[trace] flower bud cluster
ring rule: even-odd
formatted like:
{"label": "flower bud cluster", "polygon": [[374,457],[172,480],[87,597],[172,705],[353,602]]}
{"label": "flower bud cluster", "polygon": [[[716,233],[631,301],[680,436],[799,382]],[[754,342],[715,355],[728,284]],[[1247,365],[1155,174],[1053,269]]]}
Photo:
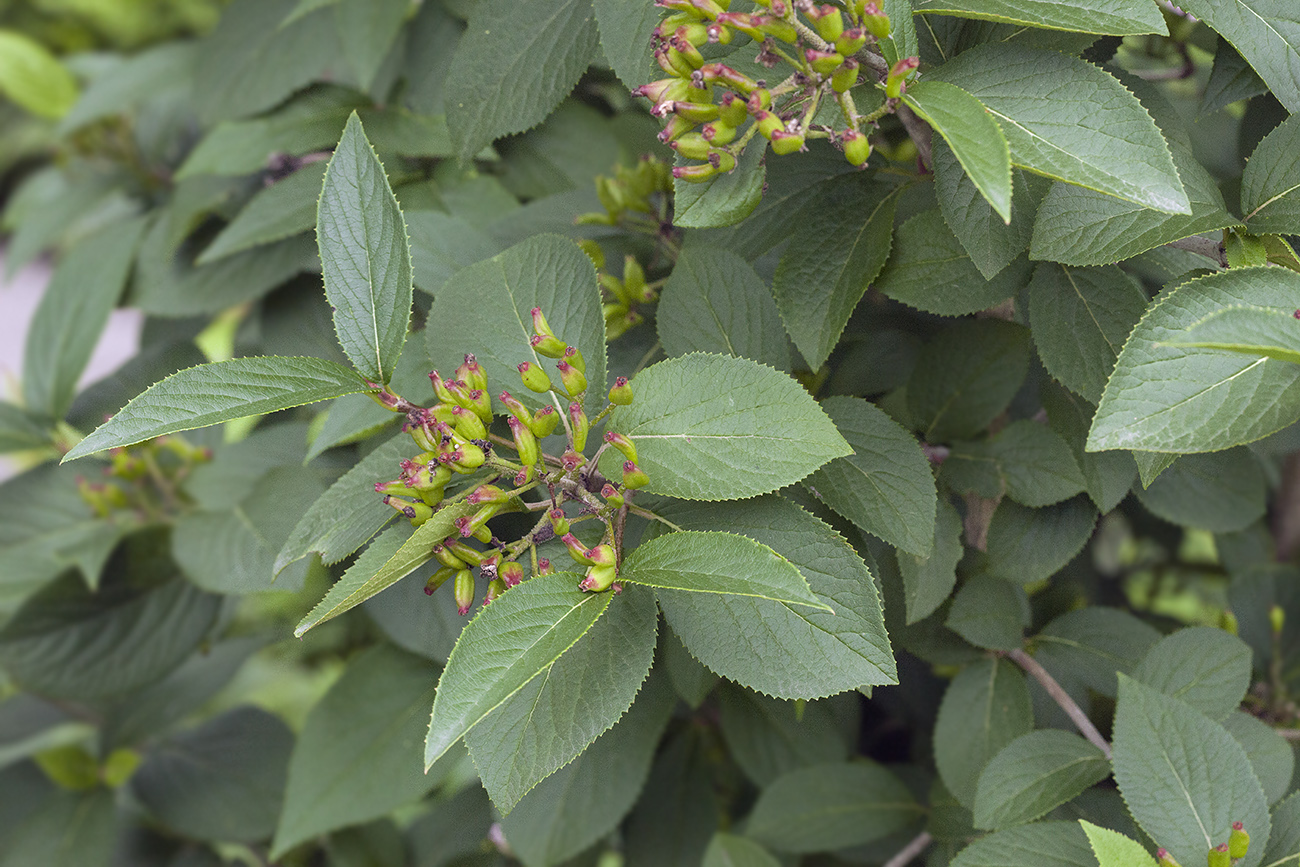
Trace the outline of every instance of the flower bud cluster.
{"label": "flower bud cluster", "polygon": [[660,213],[667,194],[672,191],[672,178],[668,166],[653,156],[647,155],[641,157],[636,166],[630,169],[622,165],[616,166],[614,178],[602,175],[596,177],[596,194],[605,212],[589,212],[581,215],[576,219],[577,224],[616,225],[630,212],[653,215]]}
{"label": "flower bud cluster", "polygon": [[[1232,867],[1247,855],[1251,837],[1240,820],[1232,823],[1228,841],[1209,848],[1206,859],[1207,867]],[[1157,867],[1182,867],[1169,851],[1161,846],[1156,853]]]}
{"label": "flower bud cluster", "polygon": [[143,520],[157,520],[176,513],[188,503],[180,485],[198,465],[208,462],[212,456],[211,449],[195,447],[178,435],[167,435],[130,446],[114,448],[109,453],[109,464],[103,468],[104,482],[94,483],[80,476],[77,480],[79,495],[97,517],[106,518],[118,513],[129,513]]}
{"label": "flower bud cluster", "polygon": [[[657,5],[670,11],[654,32],[654,58],[668,77],[636,88],[632,94],[652,100],[651,113],[666,121],[659,138],[685,158],[702,162],[674,167],[673,177],[697,183],[734,169],[741,151],[756,133],[764,137],[778,156],[805,150],[807,138],[828,137],[841,146],[850,164],[864,166],[871,150],[859,127],[866,118],[859,117],[848,92],[858,84],[864,60],[884,61],[872,53],[876,42],[891,35],[890,19],[872,2],[849,0],[843,5],[817,4],[809,0],[754,0],[763,9],[755,12],[730,12],[730,0],[655,0]],[[709,61],[702,49],[711,44],[730,44],[738,31],[758,45],[757,63],[770,69],[783,61],[794,68],[794,75],[774,88],[723,63]],[[918,64],[915,57],[897,62],[880,83],[893,101],[887,107],[891,110]],[[842,133],[811,126],[822,98],[836,99],[847,127]]]}

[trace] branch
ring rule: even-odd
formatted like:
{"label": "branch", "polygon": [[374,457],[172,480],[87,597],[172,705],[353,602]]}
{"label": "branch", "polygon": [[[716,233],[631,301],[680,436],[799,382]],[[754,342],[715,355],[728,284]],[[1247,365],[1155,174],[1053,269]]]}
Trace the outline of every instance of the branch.
{"label": "branch", "polygon": [[1113,757],[1111,748],[1092,722],[1079,706],[1050,674],[1046,669],[1022,649],[1018,648],[1006,653],[1006,656],[1016,663],[1036,680],[1068,715],[1085,738],[1100,750],[1109,761]]}
{"label": "branch", "polygon": [[1290,728],[1275,728],[1274,731],[1285,740],[1290,741],[1300,741],[1300,729]]}
{"label": "branch", "polygon": [[919,834],[902,849],[886,862],[882,867],[904,867],[923,852],[933,841],[932,834],[924,831]]}
{"label": "branch", "polygon": [[932,171],[931,144],[931,128],[926,122],[918,117],[905,105],[900,102],[895,112],[916,147],[922,163],[927,171]]}
{"label": "branch", "polygon": [[1185,250],[1213,259],[1220,268],[1227,267],[1227,262],[1222,243],[1214,240],[1198,236],[1192,236],[1187,238],[1172,241],[1164,245],[1172,248]]}

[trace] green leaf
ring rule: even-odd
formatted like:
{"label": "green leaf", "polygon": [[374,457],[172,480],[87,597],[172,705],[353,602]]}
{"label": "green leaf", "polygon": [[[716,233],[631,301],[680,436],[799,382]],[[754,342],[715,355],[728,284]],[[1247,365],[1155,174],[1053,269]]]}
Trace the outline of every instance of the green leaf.
{"label": "green leaf", "polygon": [[1090,848],[1087,838],[1077,822],[1047,821],[999,831],[981,838],[964,848],[951,863],[952,867],[1098,867],[1096,858]]}
{"label": "green leaf", "polygon": [[893,254],[872,286],[888,297],[924,311],[949,316],[963,315],[991,307],[1019,292],[1029,277],[1029,265],[1023,258],[1003,268],[987,280],[955,234],[948,227],[940,210],[932,209],[908,219],[896,232]]}
{"label": "green leaf", "polygon": [[[488,394],[497,395],[504,389],[535,409],[548,401],[563,415],[569,402],[558,394],[537,396],[521,385],[517,365],[524,360],[554,369],[554,362],[535,353],[528,342],[534,333],[530,310],[539,306],[557,337],[581,351],[587,364],[586,377],[590,387],[584,400],[590,410],[598,399],[604,407],[605,359],[605,329],[593,263],[572,240],[544,233],[515,245],[496,256],[463,269],[444,284],[426,328],[427,347],[434,367],[449,376],[467,353],[473,353],[489,378]],[[506,408],[497,402],[498,411],[504,413]],[[558,384],[558,374],[551,374]]]}
{"label": "green leaf", "polygon": [[[850,749],[836,713],[836,700],[803,703],[777,700],[733,684],[722,684],[718,692],[719,727],[731,756],[747,776],[761,789],[788,772],[817,765],[848,760]],[[850,703],[856,703],[856,698],[850,693],[845,696]]]}
{"label": "green leaf", "polygon": [[946,329],[923,348],[907,389],[908,406],[925,442],[933,443],[974,436],[1005,409],[1019,389],[1028,367],[1030,351],[1028,330],[1000,319],[961,320]]}
{"label": "green leaf", "polygon": [[[80,793],[57,790],[39,802],[7,838],[4,851],[0,853],[0,867],[26,867],[39,864],[43,867],[109,867],[118,831],[118,814],[113,793],[105,787],[101,787],[91,791]],[[31,795],[31,787],[23,787],[21,794]]]}
{"label": "green leaf", "polygon": [[745,838],[719,831],[713,836],[705,853],[701,867],[779,867],[780,862],[759,844]]}
{"label": "green leaf", "polygon": [[[766,176],[764,158],[767,146],[766,140],[756,139],[749,144],[739,158],[734,171],[716,175],[702,182],[696,182],[674,179],[674,225],[691,228],[725,227],[738,223],[754,212],[763,196]],[[686,161],[679,159],[677,165],[685,165]]]}
{"label": "green leaf", "polygon": [[485,717],[482,725],[471,728],[464,738],[481,779],[498,810],[507,815],[529,790],[580,755],[617,722],[634,702],[652,665],[657,635],[657,610],[652,592],[627,586],[610,604],[605,615],[552,665],[544,676],[535,678]]}
{"label": "green leaf", "polygon": [[79,380],[122,292],[145,224],[142,219],[135,218],[114,223],[78,242],[56,267],[27,332],[23,365],[23,391],[27,407],[34,412],[61,419],[72,403]]}
{"label": "green leaf", "polygon": [[622,581],[663,589],[745,596],[833,611],[829,606],[817,599],[796,567],[769,547],[746,537],[724,532],[680,531],[656,538],[639,546],[622,561],[619,574]]}
{"label": "green leaf", "polygon": [[746,835],[778,851],[800,853],[824,851],[866,844],[905,829],[921,816],[922,809],[913,799],[908,789],[893,773],[873,761],[819,765],[794,771],[780,777],[764,788],[746,823]]}
{"label": "green leaf", "polygon": [[920,0],[915,7],[918,13],[938,13],[1034,27],[1099,34],[1128,35],[1151,34],[1165,35],[1168,31],[1160,12],[1150,4],[1136,4],[1122,0],[1086,0],[1082,2],[1058,0]]}
{"label": "green leaf", "polygon": [[1021,647],[1023,640],[1023,630],[1029,623],[1029,610],[1027,598],[1022,588],[1006,581],[977,574],[965,581],[957,593],[949,610],[945,625],[977,647],[1007,651]]}
{"label": "green leaf", "polygon": [[636,0],[592,0],[599,31],[601,46],[612,67],[626,88],[633,89],[653,79],[653,55],[651,43],[647,36],[659,22],[661,15],[660,10]]}
{"label": "green leaf", "polygon": [[560,0],[554,3],[517,4],[514,0],[483,0],[475,5],[465,33],[457,45],[445,86],[449,126],[461,161],[467,162],[497,137],[524,131],[542,121],[573,88],[590,61],[599,41],[591,0]]}
{"label": "green leaf", "polygon": [[1010,154],[1006,139],[998,125],[983,104],[961,88],[942,82],[921,81],[907,88],[903,98],[907,105],[932,126],[946,141],[965,173],[1005,223],[1011,223],[1012,183]]}
{"label": "green leaf", "polygon": [[1266,849],[1265,862],[1272,867],[1295,861],[1300,859],[1300,797],[1300,793],[1295,793],[1276,806],[1272,816],[1272,832]]}
{"label": "green leaf", "polygon": [[313,552],[319,553],[324,563],[334,563],[352,553],[372,537],[394,517],[395,512],[374,494],[374,481],[392,477],[401,460],[410,454],[411,447],[405,435],[397,435],[376,448],[334,483],[308,510],[296,526],[277,556],[273,569],[277,574],[290,564]]}
{"label": "green leaf", "polygon": [[632,438],[637,443],[640,467],[650,476],[649,492],[688,499],[719,500],[749,498],[798,481],[830,460],[852,453],[830,420],[794,379],[753,361],[703,353],[694,353],[654,364],[637,375],[632,385],[635,397],[632,404],[616,408],[609,428]]}
{"label": "green leaf", "polygon": [[941,779],[958,802],[969,809],[974,803],[978,780],[986,764],[1014,739],[1033,730],[1033,715],[1028,686],[1018,668],[1008,660],[996,659],[976,663],[963,669],[949,685],[941,702],[934,731],[935,762]]}
{"label": "green leaf", "polygon": [[1245,751],[1222,726],[1185,704],[1121,674],[1113,737],[1115,779],[1131,812],[1146,833],[1158,841],[1180,862],[1191,863],[1203,858],[1206,850],[1226,840],[1231,823],[1240,820],[1250,830],[1253,846],[1239,865],[1249,867],[1261,864],[1270,826],[1269,813],[1259,781],[1255,778]]}
{"label": "green leaf", "polygon": [[410,238],[415,286],[436,298],[444,285],[456,272],[501,252],[503,245],[486,233],[463,219],[434,211],[413,211],[405,214]]}
{"label": "green leaf", "polygon": [[0,401],[0,454],[46,447],[50,445],[53,433],[47,421],[37,418],[22,408],[11,403]]}
{"label": "green leaf", "polygon": [[987,540],[988,570],[998,577],[1024,585],[1048,578],[1060,570],[1081,551],[1091,536],[1098,517],[1097,510],[1086,496],[1078,496],[1044,508],[1028,508],[1004,499],[998,506],[989,524]]}
{"label": "green leaf", "polygon": [[195,265],[205,265],[230,255],[287,238],[315,227],[317,205],[326,168],[325,162],[318,162],[303,167],[286,178],[257,193],[231,222],[225,226],[195,261]]}
{"label": "green leaf", "polygon": [[1295,234],[1300,231],[1300,159],[1295,155],[1300,138],[1300,123],[1289,119],[1278,126],[1263,139],[1251,155],[1242,178],[1241,200],[1247,226],[1253,234],[1277,233],[1284,234]]}
{"label": "green leaf", "polygon": [[1243,641],[1220,629],[1208,627],[1189,627],[1167,636],[1152,647],[1132,673],[1132,677],[1148,686],[1179,699],[1217,721],[1221,721],[1238,707],[1251,681],[1252,651]]}
{"label": "green leaf", "polygon": [[1295,765],[1295,755],[1288,741],[1274,728],[1246,711],[1235,710],[1220,722],[1245,750],[1269,804],[1275,804],[1288,794]]}
{"label": "green leaf", "polygon": [[812,370],[818,370],[830,355],[857,304],[884,265],[889,253],[898,187],[870,173],[861,173],[842,180],[818,197],[818,207],[791,227],[789,244],[781,258],[774,278],[773,293],[790,336]]}
{"label": "green leaf", "polygon": [[352,371],[336,363],[315,358],[270,356],[243,358],[192,367],[176,373],[149,387],[64,455],[64,462],[120,446],[130,445],[165,434],[186,431],[237,418],[267,413],[367,390],[367,385]]}
{"label": "green leaf", "polygon": [[461,634],[439,682],[425,749],[426,768],[444,754],[457,740],[539,675],[543,674],[594,625],[610,605],[613,593],[585,593],[576,589],[578,576],[559,571],[551,575],[535,577],[505,592],[489,606],[482,608]]}
{"label": "green leaf", "polygon": [[1100,867],[1148,867],[1155,864],[1154,859],[1140,843],[1118,832],[1094,825],[1084,820],[1078,821],[1087,835]]}
{"label": "green leaf", "polygon": [[369,91],[377,74],[397,39],[410,6],[409,0],[344,0],[335,6],[334,18],[342,55],[356,74],[360,91]]}
{"label": "green leaf", "polygon": [[1234,47],[1220,36],[1216,42],[1213,67],[1203,93],[1198,120],[1216,112],[1235,102],[1252,98],[1268,91],[1268,87]]}
{"label": "green leaf", "polygon": [[662,292],[656,314],[656,326],[666,354],[674,356],[700,351],[748,358],[784,371],[790,370],[790,354],[780,314],[770,292],[748,262],[730,251],[697,244],[686,244]]}
{"label": "green leaf", "polygon": [[1110,763],[1099,749],[1076,734],[1054,729],[1042,729],[1025,734],[1008,744],[987,765],[979,777],[974,803],[975,824],[978,828],[998,829],[1033,821],[1110,775]]}
{"label": "green leaf", "polygon": [[425,775],[421,762],[421,748],[427,710],[433,700],[437,669],[426,660],[385,645],[377,645],[351,660],[345,671],[309,713],[289,760],[287,789],[270,857],[277,858],[299,843],[324,832],[376,818],[417,799],[439,782],[437,774]]}
{"label": "green leaf", "polygon": [[1034,639],[1037,649],[1035,658],[1061,682],[1079,682],[1102,695],[1113,698],[1117,689],[1116,672],[1129,674],[1149,648],[1160,639],[1160,635],[1153,627],[1126,611],[1100,607],[1089,607],[1061,615],[1049,623]]}
{"label": "green leaf", "polygon": [[962,528],[960,516],[945,498],[938,501],[933,544],[930,555],[924,558],[901,551],[897,551],[897,560],[903,581],[908,625],[922,620],[934,612],[950,596],[956,581],[956,567],[963,554],[961,539]]}
{"label": "green leaf", "polygon": [[1300,111],[1300,37],[1296,34],[1300,23],[1300,11],[1287,0],[1192,0],[1180,6],[1219,33],[1247,60],[1268,86],[1276,98],[1291,112]]}
{"label": "green leaf", "polygon": [[[295,636],[300,637],[312,628],[349,610],[386,589],[432,558],[432,546],[456,532],[455,519],[475,513],[478,507],[461,500],[442,507],[395,550],[390,547],[398,537],[385,535],[361,556],[330,589],[322,600],[295,626]],[[370,495],[375,498],[372,481]]]}
{"label": "green leaf", "polygon": [[243,705],[169,739],[145,761],[131,779],[131,793],[156,820],[175,832],[201,840],[254,842],[271,836],[281,807],[294,736],[281,719],[251,705]]}
{"label": "green leaf", "polygon": [[317,236],[326,294],[334,310],[334,325],[341,347],[360,374],[373,382],[388,383],[404,345],[412,300],[412,265],[404,221],[383,169],[355,113],[349,119],[327,168],[317,212]]}
{"label": "green leaf", "polygon": [[1242,304],[1293,313],[1300,293],[1300,274],[1281,268],[1244,268],[1208,275],[1164,291],[1139,322],[1125,344],[1099,406],[1088,440],[1088,450],[1126,449],[1167,452],[1195,452],[1219,450],[1258,439],[1300,418],[1300,367],[1265,357],[1167,345],[1191,326],[1220,309]]}
{"label": "green leaf", "polygon": [[803,483],[814,495],[862,529],[911,554],[927,556],[933,548],[936,491],[930,466],[915,438],[877,407],[860,398],[832,397],[822,402],[822,406],[853,449],[853,455],[835,460],[810,475]]}
{"label": "green leaf", "polygon": [[901,59],[919,55],[919,49],[917,33],[913,18],[913,9],[910,0],[884,0],[877,5],[890,18],[891,32],[880,44],[887,61],[892,65]]}
{"label": "green leaf", "polygon": [[1137,468],[1131,454],[1123,451],[1096,453],[1084,452],[1084,446],[1095,407],[1061,387],[1045,387],[1040,394],[1050,425],[1068,444],[1075,461],[1083,474],[1088,494],[1103,515],[1116,507],[1128,493],[1137,475]]}
{"label": "green leaf", "polygon": [[1219,532],[1230,532],[1247,527],[1264,515],[1267,482],[1258,460],[1248,449],[1238,448],[1222,452],[1184,456],[1145,488],[1136,492],[1139,501],[1152,513],[1172,523]]}
{"label": "green leaf", "polygon": [[[1169,213],[1190,213],[1190,207],[1163,136],[1139,101],[1108,73],[1080,59],[1053,52],[992,43],[971,49],[928,75],[926,80],[939,80],[958,85],[978,98],[997,119],[1010,145],[1012,163],[1046,176],[1092,189]],[[1061,87],[1073,95],[1068,109],[1060,100]]]}
{"label": "green leaf", "polygon": [[502,830],[513,848],[527,865],[552,865],[564,862],[610,832],[619,823],[641,794],[662,734],[674,707],[674,694],[663,677],[651,675],[638,698],[623,718],[573,761],[537,785],[501,822]]}
{"label": "green leaf", "polygon": [[[881,603],[870,573],[854,550],[834,530],[786,499],[770,496],[740,502],[719,504],[677,503],[664,510],[669,519],[687,529],[726,529],[771,547],[797,568],[816,596],[834,608],[834,614],[801,604],[792,605],[752,596],[658,590],[656,594],[665,617],[690,652],[713,671],[761,692],[783,698],[818,698],[867,685],[895,683],[898,676],[881,614]],[[752,642],[755,634],[771,635],[771,640]],[[734,653],[734,647],[747,646],[743,654]]]}
{"label": "green leaf", "polygon": [[1300,363],[1300,343],[1297,339],[1297,325],[1294,315],[1281,310],[1242,305],[1223,308],[1212,313],[1169,340],[1164,345],[1210,348],[1254,356],[1262,356],[1281,361]]}
{"label": "green leaf", "polygon": [[1044,366],[1062,384],[1094,403],[1100,400],[1120,349],[1147,306],[1147,298],[1138,282],[1115,266],[1078,269],[1043,262],[1036,268],[1028,289],[1028,310],[1032,335]]}
{"label": "green leaf", "polygon": [[76,80],[68,69],[40,43],[21,32],[0,29],[0,93],[30,112],[43,117],[59,118],[69,111],[77,100],[78,88]]}
{"label": "green leaf", "polygon": [[1011,168],[1012,199],[1013,205],[1009,224],[996,212],[963,169],[952,149],[941,139],[932,142],[932,161],[935,178],[935,193],[943,218],[985,280],[991,280],[1021,254],[1028,250],[1039,203],[1051,183],[1018,167]]}
{"label": "green leaf", "polygon": [[1082,491],[1086,483],[1065,441],[1048,427],[1030,420],[1019,420],[1009,424],[989,441],[989,449],[998,464],[1009,497],[1022,505],[1033,507],[1047,506],[1069,498]]}

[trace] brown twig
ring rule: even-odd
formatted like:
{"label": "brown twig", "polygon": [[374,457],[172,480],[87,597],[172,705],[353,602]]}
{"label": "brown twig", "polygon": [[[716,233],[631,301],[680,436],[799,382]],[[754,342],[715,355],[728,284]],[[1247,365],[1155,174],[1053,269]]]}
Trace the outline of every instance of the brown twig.
{"label": "brown twig", "polygon": [[923,831],[886,862],[882,867],[904,867],[921,854],[933,841],[933,837],[928,831]]}
{"label": "brown twig", "polygon": [[1180,249],[1199,254],[1213,260],[1222,268],[1227,267],[1226,255],[1222,243],[1214,240],[1198,236],[1193,236],[1170,242],[1164,245],[1171,248]]}
{"label": "brown twig", "polygon": [[1050,674],[1046,669],[1020,647],[1007,652],[1006,656],[1016,663],[1037,681],[1072,720],[1083,736],[1103,753],[1107,760],[1112,759],[1112,750],[1090,719],[1073,699]]}
{"label": "brown twig", "polygon": [[900,102],[895,112],[917,149],[918,155],[927,171],[932,171],[931,134],[931,129],[928,123],[918,117],[905,105]]}

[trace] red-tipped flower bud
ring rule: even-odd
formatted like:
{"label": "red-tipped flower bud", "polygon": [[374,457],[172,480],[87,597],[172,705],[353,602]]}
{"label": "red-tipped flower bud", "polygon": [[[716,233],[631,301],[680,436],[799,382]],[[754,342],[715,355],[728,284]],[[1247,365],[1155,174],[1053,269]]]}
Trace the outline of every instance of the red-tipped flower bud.
{"label": "red-tipped flower bud", "polygon": [[453,405],[458,403],[458,402],[446,385],[446,381],[442,379],[438,371],[434,370],[428,374],[434,389],[436,395],[439,400],[446,404]]}
{"label": "red-tipped flower bud", "polygon": [[542,576],[552,574],[554,570],[550,561],[548,558],[539,558],[537,562],[537,575]]}
{"label": "red-tipped flower bud", "polygon": [[855,129],[850,129],[842,133],[840,138],[847,161],[854,166],[863,166],[868,160],[871,153],[871,147],[867,137]]}
{"label": "red-tipped flower bud", "polygon": [[440,586],[456,574],[457,570],[446,566],[443,566],[434,572],[427,581],[424,590],[425,595],[433,595]]}
{"label": "red-tipped flower bud", "polygon": [[858,79],[859,65],[853,58],[849,58],[832,74],[831,79],[832,89],[837,93],[843,93],[849,90],[856,84]]}
{"label": "red-tipped flower bud", "polygon": [[616,378],[614,386],[610,389],[609,398],[610,402],[616,405],[627,405],[631,403],[633,399],[632,390],[627,378],[621,376]]}
{"label": "red-tipped flower bud", "polygon": [[530,362],[522,362],[517,366],[523,383],[528,389],[537,393],[543,393],[551,390],[551,384],[544,370],[539,366]]}
{"label": "red-tipped flower bud", "polygon": [[800,151],[805,148],[804,134],[777,130],[771,134],[772,150],[779,155],[786,155]]}
{"label": "red-tipped flower bud", "polygon": [[858,27],[847,30],[834,41],[836,50],[846,57],[852,56],[866,44],[867,34],[863,28]]}
{"label": "red-tipped flower bud", "polygon": [[623,463],[623,486],[628,489],[635,490],[643,487],[649,483],[649,478],[645,472],[641,470],[635,462],[628,460]]}
{"label": "red-tipped flower bud", "polygon": [[453,425],[457,433],[467,440],[482,439],[487,439],[487,430],[481,418],[474,412],[458,406],[453,409]]}
{"label": "red-tipped flower bud", "polygon": [[1165,848],[1162,847],[1157,850],[1157,867],[1182,867]]}
{"label": "red-tipped flower bud", "polygon": [[822,51],[814,49],[805,49],[805,56],[814,71],[824,76],[829,76],[838,69],[845,59],[837,50]]}
{"label": "red-tipped flower bud", "polygon": [[[734,93],[729,92],[724,94],[719,103],[720,110],[719,115],[719,120],[733,128],[741,126],[746,120],[748,112],[746,102]],[[723,145],[728,142],[716,142]]]}
{"label": "red-tipped flower bud", "polygon": [[694,183],[703,182],[712,178],[718,173],[718,169],[708,163],[681,166],[675,166],[672,170],[672,175],[676,179]]}
{"label": "red-tipped flower bud", "polygon": [[570,527],[567,517],[562,509],[556,508],[548,511],[547,516],[554,531],[557,536],[562,536],[569,533]]}
{"label": "red-tipped flower bud", "polygon": [[635,446],[631,439],[622,434],[611,431],[607,431],[604,436],[604,441],[620,451],[624,455],[626,459],[635,462],[639,459],[638,458]]}
{"label": "red-tipped flower bud", "polygon": [[597,565],[588,558],[586,553],[588,549],[571,533],[566,533],[560,539],[566,547],[572,559],[576,562],[586,565]]}
{"label": "red-tipped flower bud", "polygon": [[624,504],[624,498],[612,484],[606,483],[602,488],[601,495],[612,508],[621,508]]}
{"label": "red-tipped flower bud", "polygon": [[914,56],[901,59],[889,70],[886,82],[886,97],[895,99],[900,98],[905,87],[906,82],[912,75],[919,65],[919,58]]}
{"label": "red-tipped flower bud", "polygon": [[478,505],[486,503],[497,503],[504,504],[515,496],[494,485],[484,484],[472,491],[466,498],[467,502],[474,505]]}
{"label": "red-tipped flower bud", "polygon": [[541,408],[534,417],[534,422],[530,427],[537,438],[545,438],[555,431],[559,423],[559,417],[553,406],[548,405]]}
{"label": "red-tipped flower bud", "polygon": [[877,7],[876,3],[870,1],[865,7],[862,14],[863,26],[877,39],[883,39],[889,36],[891,32],[891,23],[889,17]]}
{"label": "red-tipped flower bud", "polygon": [[537,441],[531,430],[516,418],[510,417],[507,421],[511,431],[519,457],[519,461],[526,468],[531,467],[537,463],[541,455]]}
{"label": "red-tipped flower bud", "polygon": [[456,377],[467,384],[472,389],[485,389],[487,385],[487,378],[482,366],[477,363],[476,357],[472,354],[465,354],[463,363],[456,369]]}
{"label": "red-tipped flower bud", "polygon": [[587,592],[600,592],[608,589],[614,582],[616,578],[616,569],[614,565],[597,565],[589,568],[583,580],[579,585],[580,589]]}
{"label": "red-tipped flower bud", "polygon": [[524,569],[522,565],[515,561],[509,561],[502,564],[498,570],[498,574],[508,588],[518,585],[524,579]]}
{"label": "red-tipped flower bud", "polygon": [[438,543],[433,546],[432,553],[439,563],[446,567],[456,570],[467,568],[471,565],[456,555],[452,550],[442,543]]}
{"label": "red-tipped flower bud", "polygon": [[562,384],[568,396],[575,397],[584,393],[587,388],[587,381],[584,373],[575,366],[561,359],[557,364]]}
{"label": "red-tipped flower bud", "polygon": [[540,355],[551,358],[558,358],[562,356],[567,344],[552,335],[537,334],[530,337],[530,346]]}
{"label": "red-tipped flower bud", "polygon": [[540,307],[535,307],[530,310],[534,332],[538,334],[542,334],[554,337],[555,335],[543,314]]}
{"label": "red-tipped flower bud", "polygon": [[454,582],[454,596],[458,611],[462,616],[468,614],[473,604],[475,593],[475,580],[473,574],[469,569],[456,571]]}
{"label": "red-tipped flower bud", "polygon": [[1230,858],[1234,860],[1246,857],[1251,836],[1244,829],[1243,822],[1237,821],[1232,824],[1232,828],[1227,846]]}
{"label": "red-tipped flower bud", "polygon": [[585,360],[580,350],[574,346],[568,346],[563,354],[563,359],[582,373],[586,372]]}
{"label": "red-tipped flower bud", "polygon": [[828,42],[834,42],[844,30],[844,23],[840,8],[829,4],[819,6],[812,6],[806,10],[806,14],[812,19],[814,26],[821,37]]}
{"label": "red-tipped flower bud", "polygon": [[584,451],[590,426],[588,418],[579,403],[570,403],[568,410],[573,436],[573,449],[579,452]]}
{"label": "red-tipped flower bud", "polygon": [[529,410],[519,401],[511,396],[508,392],[503,391],[498,397],[499,401],[506,406],[511,415],[526,425],[532,427],[533,421],[533,417]]}

